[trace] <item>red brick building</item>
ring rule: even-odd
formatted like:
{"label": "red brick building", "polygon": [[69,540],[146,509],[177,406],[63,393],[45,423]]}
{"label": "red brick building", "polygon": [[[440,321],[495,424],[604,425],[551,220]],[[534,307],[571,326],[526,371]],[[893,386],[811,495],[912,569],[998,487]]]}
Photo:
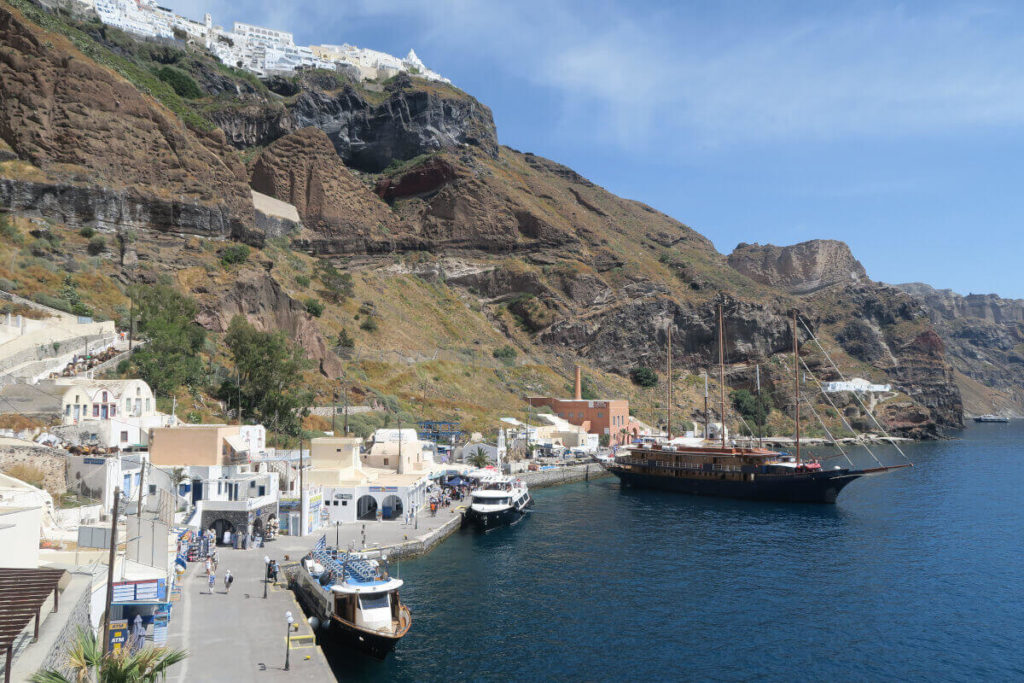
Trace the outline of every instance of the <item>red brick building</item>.
{"label": "red brick building", "polygon": [[575,399],[562,399],[547,397],[528,397],[531,406],[537,407],[548,406],[558,416],[575,425],[582,426],[591,434],[608,435],[611,445],[628,443],[630,436],[621,432],[629,428],[629,400],[585,400],[581,398],[581,380],[580,369],[576,368]]}

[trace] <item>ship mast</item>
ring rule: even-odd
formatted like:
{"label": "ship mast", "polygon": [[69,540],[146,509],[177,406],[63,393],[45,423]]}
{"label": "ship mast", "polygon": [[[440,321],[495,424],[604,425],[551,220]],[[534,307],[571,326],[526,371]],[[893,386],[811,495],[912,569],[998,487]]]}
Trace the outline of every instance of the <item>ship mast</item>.
{"label": "ship mast", "polygon": [[800,406],[799,357],[797,318],[797,312],[794,308],[792,312],[793,326],[793,344],[794,362],[795,404],[795,452],[797,465],[801,465],[800,442]]}
{"label": "ship mast", "polygon": [[671,424],[672,422],[672,403],[673,397],[672,384],[672,329],[671,324],[667,327],[667,375],[668,407],[667,430],[668,441],[672,440]]}
{"label": "ship mast", "polygon": [[721,427],[721,441],[723,450],[726,446],[725,411],[725,393],[724,370],[724,330],[722,304],[718,304],[719,332],[719,349],[720,371]]}

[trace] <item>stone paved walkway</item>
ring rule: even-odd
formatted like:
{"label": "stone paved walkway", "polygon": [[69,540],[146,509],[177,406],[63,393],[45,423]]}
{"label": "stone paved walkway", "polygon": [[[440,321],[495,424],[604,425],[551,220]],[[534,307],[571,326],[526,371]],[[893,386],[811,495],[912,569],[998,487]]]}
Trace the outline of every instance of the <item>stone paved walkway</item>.
{"label": "stone paved walkway", "polygon": [[[454,505],[431,516],[428,511],[415,523],[367,521],[326,528],[305,537],[282,536],[266,544],[265,548],[248,550],[218,549],[219,565],[216,575],[217,583],[212,595],[208,593],[208,581],[201,564],[192,562],[184,580],[181,600],[174,603],[167,646],[188,649],[191,655],[168,675],[172,683],[233,680],[256,681],[300,680],[333,681],[334,677],[320,648],[315,645],[311,629],[293,595],[284,585],[269,586],[267,599],[263,599],[264,556],[280,562],[297,559],[309,551],[322,534],[326,536],[328,545],[362,549],[364,536],[366,549],[396,545],[435,533],[459,515],[460,510]],[[293,632],[289,661],[290,671],[284,671],[286,648],[286,611],[291,611],[299,630]],[[223,578],[226,569],[236,578],[229,594],[224,592]]]}
{"label": "stone paved walkway", "polygon": [[[190,656],[169,675],[168,681],[269,681],[286,680],[333,681],[334,677],[320,649],[314,642],[312,631],[292,593],[283,586],[268,585],[267,599],[263,599],[264,549],[240,550],[220,548],[216,587],[211,595],[208,591],[208,579],[199,563],[191,564],[183,584],[182,599],[174,604],[168,642],[168,646],[190,650]],[[287,634],[286,611],[291,611],[298,629],[293,631],[289,659],[290,671],[284,671]],[[308,540],[292,538],[289,551],[300,554]],[[226,593],[223,582],[225,570],[230,570],[235,579],[230,593]]]}

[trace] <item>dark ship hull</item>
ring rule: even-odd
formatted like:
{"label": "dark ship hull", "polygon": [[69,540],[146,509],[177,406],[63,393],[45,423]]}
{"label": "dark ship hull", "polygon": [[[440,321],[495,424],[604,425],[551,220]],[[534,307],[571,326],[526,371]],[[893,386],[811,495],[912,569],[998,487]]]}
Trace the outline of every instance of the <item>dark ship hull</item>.
{"label": "dark ship hull", "polygon": [[326,647],[342,647],[356,650],[382,660],[391,652],[404,634],[391,636],[359,628],[336,617],[331,620],[330,627],[320,636],[322,645]]}
{"label": "dark ship hull", "polygon": [[469,508],[464,514],[462,524],[463,528],[472,528],[483,531],[514,524],[520,521],[526,513],[526,506],[522,509],[517,509],[513,506],[502,510],[489,512],[479,512]]}
{"label": "dark ship hull", "polygon": [[863,472],[844,469],[838,470],[772,475],[757,475],[753,481],[711,477],[677,477],[647,474],[617,465],[610,465],[606,469],[620,479],[623,486],[668,491],[696,495],[759,501],[834,504],[839,494],[846,485],[863,475]]}

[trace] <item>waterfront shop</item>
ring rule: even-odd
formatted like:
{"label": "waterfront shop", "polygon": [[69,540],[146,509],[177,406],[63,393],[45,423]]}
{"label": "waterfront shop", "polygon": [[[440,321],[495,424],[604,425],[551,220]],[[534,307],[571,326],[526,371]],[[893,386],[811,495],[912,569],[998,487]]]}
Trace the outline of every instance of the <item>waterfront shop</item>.
{"label": "waterfront shop", "polygon": [[303,493],[305,500],[305,517],[303,521],[300,509],[300,502],[298,498],[282,499],[279,504],[280,511],[279,522],[279,530],[281,534],[304,536],[316,532],[325,525],[324,504],[324,494],[320,487],[314,486],[306,489]]}
{"label": "waterfront shop", "polygon": [[166,645],[168,628],[171,617],[171,597],[174,584],[173,574],[169,579],[167,570],[120,558],[119,566],[115,567],[115,576],[119,577],[113,582],[111,610],[111,628],[107,636],[115,647],[141,646],[140,638],[150,639],[154,645]]}

